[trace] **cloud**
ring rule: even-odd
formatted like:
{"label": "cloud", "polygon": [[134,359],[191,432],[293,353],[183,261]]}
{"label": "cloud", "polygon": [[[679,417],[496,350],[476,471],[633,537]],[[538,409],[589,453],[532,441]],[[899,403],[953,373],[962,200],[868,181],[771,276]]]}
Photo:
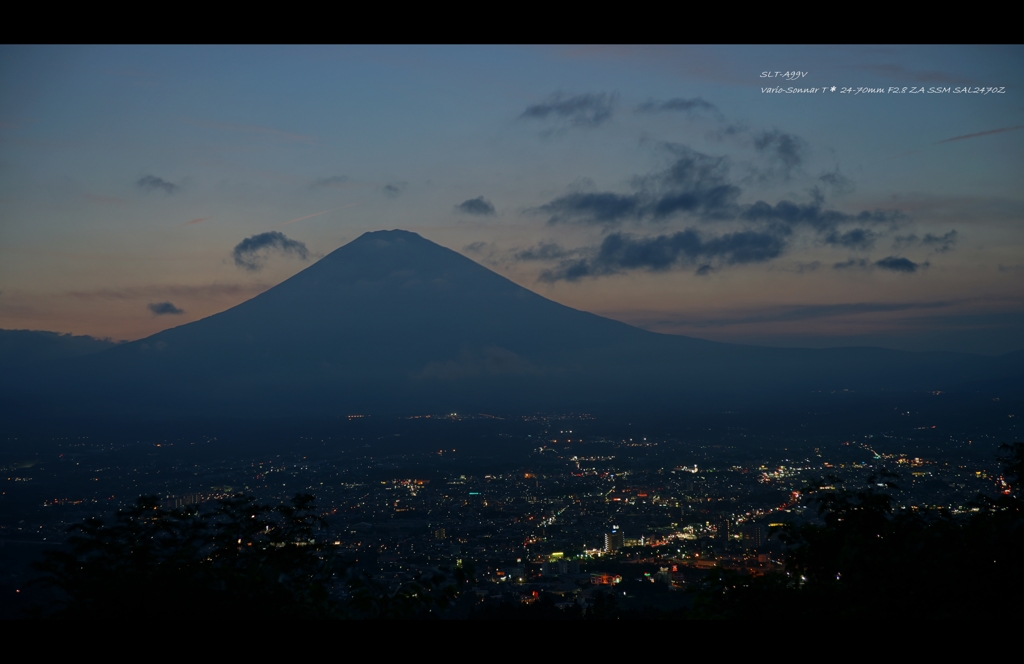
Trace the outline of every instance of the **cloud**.
{"label": "cloud", "polygon": [[678,112],[683,112],[690,115],[700,112],[706,112],[720,118],[722,114],[715,105],[699,97],[690,99],[676,98],[663,101],[650,100],[637,106],[634,111],[641,113]]}
{"label": "cloud", "polygon": [[915,263],[906,258],[893,256],[889,256],[875,262],[874,265],[882,269],[898,272],[907,273],[913,273],[923,266],[927,266],[928,263],[921,264]]}
{"label": "cloud", "polygon": [[818,178],[819,182],[837,191],[847,191],[853,186],[848,178],[841,173],[837,166],[833,171],[822,173]]}
{"label": "cloud", "polygon": [[763,262],[778,257],[786,247],[786,240],[777,234],[753,231],[741,231],[707,238],[692,228],[674,234],[651,237],[638,237],[621,233],[614,233],[605,237],[595,255],[589,258],[566,261],[556,268],[542,272],[541,281],[552,282],[562,280],[574,281],[584,277],[609,275],[632,270],[663,271],[679,265],[691,265],[699,261],[698,274],[706,274],[713,269],[712,263],[731,265]]}
{"label": "cloud", "polygon": [[945,253],[953,249],[958,240],[959,236],[956,230],[952,230],[941,236],[937,236],[929,233],[923,237],[919,237],[915,234],[904,236],[896,236],[894,243],[894,248],[903,248],[920,245],[921,246],[931,247],[933,252],[938,253]]}
{"label": "cloud", "polygon": [[869,249],[874,245],[876,234],[867,229],[857,228],[841,234],[837,230],[830,233],[823,239],[827,244],[831,244],[853,249]]}
{"label": "cloud", "polygon": [[825,191],[833,195],[841,195],[851,193],[854,189],[853,183],[846,177],[842,174],[837,166],[831,171],[825,172],[818,176],[809,191],[812,198],[813,202],[820,206],[824,204],[825,200]]}
{"label": "cloud", "polygon": [[782,223],[792,227],[804,225],[809,226],[819,231],[832,231],[838,224],[846,222],[871,223],[893,223],[907,218],[903,213],[893,210],[862,211],[855,215],[833,210],[823,209],[820,203],[799,204],[784,199],[773,206],[763,201],[758,201],[744,210],[740,218],[751,221],[766,221]]}
{"label": "cloud", "polygon": [[1024,128],[1024,125],[1017,125],[1009,127],[1002,128],[958,136],[938,141],[934,144],[940,144],[968,139],[1001,133],[1018,130]]}
{"label": "cloud", "polygon": [[547,261],[565,258],[578,252],[565,249],[556,243],[545,242],[541,242],[536,245],[519,251],[515,253],[514,258],[520,261]]}
{"label": "cloud", "polygon": [[729,180],[729,162],[723,157],[714,157],[694,150],[685,145],[665,144],[664,147],[676,157],[669,168],[649,176],[637,179],[636,183],[644,189],[653,193],[653,199],[649,212],[656,220],[682,212],[708,219],[723,219],[736,216],[736,201],[742,191]]}
{"label": "cloud", "polygon": [[557,198],[533,211],[549,214],[548,224],[571,223],[583,223],[613,225],[629,220],[651,219],[659,221],[678,214],[684,214],[706,219],[724,219],[737,216],[738,208],[735,202],[742,191],[728,180],[728,162],[723,157],[713,157],[680,145],[667,144],[663,146],[674,154],[674,160],[667,169],[649,175],[637,177],[633,180],[634,192],[626,194],[607,192],[574,192]]}
{"label": "cloud", "polygon": [[137,180],[136,185],[143,189],[152,190],[162,190],[167,194],[174,194],[179,190],[180,186],[153,175],[147,175]]}
{"label": "cloud", "polygon": [[[866,247],[875,236],[866,228],[836,234],[838,224],[848,223],[871,224],[895,223],[906,218],[904,214],[891,210],[863,211],[853,214],[823,208],[824,197],[818,189],[813,190],[814,201],[803,204],[785,200],[772,205],[762,200],[744,207],[738,203],[743,190],[730,179],[728,161],[723,157],[714,157],[681,145],[663,145],[675,157],[667,169],[646,175],[633,177],[632,192],[575,191],[556,198],[529,211],[549,215],[548,224],[574,223],[613,226],[627,222],[652,221],[661,222],[678,215],[704,220],[740,220],[780,227],[808,226],[820,233],[831,233],[829,243]],[[819,179],[845,187],[845,178],[836,171]],[[772,144],[782,140],[773,138]]]}
{"label": "cloud", "polygon": [[[548,215],[547,225],[572,224],[601,226],[604,233],[618,233],[616,226],[651,223],[665,225],[678,218],[708,222],[745,222],[745,229],[718,236],[704,236],[692,228],[680,233],[642,240],[619,234],[608,236],[600,247],[578,250],[579,256],[541,274],[544,281],[570,280],[634,269],[658,270],[685,264],[700,264],[700,275],[729,265],[772,260],[784,251],[793,235],[803,230],[817,235],[819,242],[855,250],[871,249],[886,225],[890,231],[908,217],[898,210],[864,210],[852,213],[826,208],[822,188],[848,189],[850,184],[837,168],[816,177],[809,203],[780,200],[773,205],[761,199],[752,204],[741,204],[742,189],[731,176],[728,158],[704,154],[685,145],[665,143],[661,146],[671,156],[667,168],[631,178],[628,191],[572,190],[528,211]],[[758,148],[790,170],[802,164],[802,140],[778,130],[759,134]],[[855,262],[835,264],[837,268],[867,265]],[[622,241],[617,253],[612,251],[611,241]]]}
{"label": "cloud", "polygon": [[535,210],[551,215],[547,224],[574,222],[593,223],[619,223],[625,219],[639,217],[644,212],[641,196],[634,194],[623,195],[609,192],[576,192],[555,199]]}
{"label": "cloud", "polygon": [[309,252],[304,243],[290,239],[278,231],[271,231],[254,235],[241,241],[233,250],[233,256],[236,266],[252,271],[261,269],[268,253],[275,251],[284,254],[294,255],[303,260],[308,260]]}
{"label": "cloud", "polygon": [[183,310],[177,307],[169,301],[154,303],[150,303],[146,306],[153,314],[158,316],[163,315],[173,315],[184,314]]}
{"label": "cloud", "polygon": [[393,199],[398,197],[407,187],[407,183],[403,182],[388,183],[381,189],[384,195]]}
{"label": "cloud", "polygon": [[925,235],[921,242],[926,246],[935,246],[934,252],[944,253],[952,249],[958,239],[958,234],[956,230],[952,230],[941,236],[936,236],[930,233]]}
{"label": "cloud", "polygon": [[343,188],[350,180],[347,176],[341,175],[337,175],[316,179],[310,186],[311,189],[326,188]]}
{"label": "cloud", "polygon": [[705,276],[710,274],[715,269],[709,264],[704,264],[699,266],[695,272],[696,275],[701,276]]}
{"label": "cloud", "polygon": [[789,179],[792,170],[797,168],[803,163],[806,146],[804,140],[794,134],[777,130],[763,131],[754,135],[753,140],[754,147],[757,152],[767,156],[780,164],[785,178]]}
{"label": "cloud", "polygon": [[720,125],[706,134],[710,140],[722,141],[729,139],[746,148],[753,148],[754,152],[766,160],[772,166],[766,169],[750,166],[751,176],[763,182],[781,175],[783,180],[790,180],[806,161],[808,146],[807,142],[796,134],[778,129],[766,130],[753,130],[744,122],[727,122],[720,117]]}
{"label": "cloud", "polygon": [[482,196],[467,200],[456,206],[458,211],[468,214],[480,216],[488,216],[495,215],[496,211],[494,205]]}
{"label": "cloud", "polygon": [[586,94],[571,96],[559,92],[551,95],[544,102],[527,107],[520,117],[539,120],[554,119],[566,122],[571,126],[580,127],[597,127],[612,117],[617,95],[608,93]]}

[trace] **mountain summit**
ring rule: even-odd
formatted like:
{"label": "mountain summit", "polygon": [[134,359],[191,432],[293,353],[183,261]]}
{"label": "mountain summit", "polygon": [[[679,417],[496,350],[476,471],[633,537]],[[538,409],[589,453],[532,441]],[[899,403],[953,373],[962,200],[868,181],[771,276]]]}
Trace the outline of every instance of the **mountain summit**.
{"label": "mountain summit", "polygon": [[478,409],[512,411],[621,407],[670,408],[742,398],[748,402],[831,389],[930,389],[1021,372],[1019,366],[1006,367],[996,358],[937,353],[910,353],[864,348],[822,350],[776,349],[733,345],[649,332],[556,303],[522,287],[463,256],[409,231],[368,232],[273,288],[224,312],[86,357],[69,359],[42,378],[51,388],[36,387],[51,400],[102,412],[185,414],[335,415],[359,411],[420,412],[427,410]]}
{"label": "mountain summit", "polygon": [[419,377],[536,372],[582,347],[640,341],[653,335],[627,325],[563,306],[523,288],[455,252],[404,230],[368,232],[273,288],[227,311],[166,331],[116,349],[127,364],[156,362],[171,370],[199,362],[205,370],[260,381],[271,376],[291,382],[369,380],[405,381]]}

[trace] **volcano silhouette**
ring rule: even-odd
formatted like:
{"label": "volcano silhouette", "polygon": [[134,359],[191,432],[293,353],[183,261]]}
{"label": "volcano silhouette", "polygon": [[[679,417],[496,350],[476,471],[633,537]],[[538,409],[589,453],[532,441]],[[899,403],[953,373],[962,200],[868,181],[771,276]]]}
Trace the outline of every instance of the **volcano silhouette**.
{"label": "volcano silhouette", "polygon": [[408,231],[368,232],[268,291],[221,313],[92,355],[69,360],[46,375],[46,383],[59,386],[49,399],[103,412],[269,415],[331,415],[367,411],[401,412],[467,410],[507,411],[625,407],[670,408],[741,401],[750,402],[831,389],[888,390],[946,389],[953,383],[1019,374],[1021,369],[995,358],[949,353],[911,353],[871,348],[816,350],[742,346],[655,333],[558,304],[520,286],[461,255]]}

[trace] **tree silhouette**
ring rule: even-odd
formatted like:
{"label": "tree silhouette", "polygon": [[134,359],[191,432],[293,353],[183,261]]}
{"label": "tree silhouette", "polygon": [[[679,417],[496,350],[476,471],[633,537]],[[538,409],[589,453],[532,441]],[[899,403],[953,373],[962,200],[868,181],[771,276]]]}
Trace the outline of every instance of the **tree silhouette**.
{"label": "tree silhouette", "polygon": [[213,509],[162,509],[156,496],[141,496],[132,508],[119,511],[109,525],[96,517],[72,527],[65,549],[46,552],[35,568],[44,574],[36,583],[55,589],[61,597],[59,606],[50,607],[43,615],[67,618],[131,619],[232,618],[399,618],[438,616],[472,581],[472,570],[457,569],[451,578],[441,573],[418,577],[393,591],[367,575],[347,575],[348,566],[333,554],[333,547],[318,536],[327,524],[316,512],[314,496],[299,493],[286,504],[271,506],[257,503],[253,497],[239,496],[217,501]]}
{"label": "tree silhouette", "polygon": [[298,494],[288,503],[274,507],[258,504],[253,498],[241,496],[219,501],[214,510],[202,513],[196,508],[170,510],[161,508],[156,497],[140,497],[132,508],[119,511],[110,525],[95,517],[73,527],[65,549],[47,552],[35,568],[44,574],[39,583],[60,589],[65,601],[53,614],[61,617],[118,618],[328,617],[335,611],[331,591],[341,567],[315,534],[326,525],[315,512],[313,496]]}
{"label": "tree silhouette", "polygon": [[910,617],[981,618],[1004,618],[1023,614],[1019,598],[1024,590],[1024,568],[1016,560],[1024,545],[1024,503],[1019,496],[1019,485],[1024,469],[1024,442],[1004,446],[1004,475],[1008,488],[996,498],[978,496],[973,515],[956,517],[943,511],[924,513],[910,510],[895,512],[889,495],[874,488],[860,491],[844,491],[833,477],[827,482],[839,490],[821,491],[818,484],[805,488],[817,505],[819,522],[785,526],[777,535],[786,546],[786,572],[754,578],[727,572],[716,573],[706,585],[695,604],[697,616],[711,617],[906,618]]}

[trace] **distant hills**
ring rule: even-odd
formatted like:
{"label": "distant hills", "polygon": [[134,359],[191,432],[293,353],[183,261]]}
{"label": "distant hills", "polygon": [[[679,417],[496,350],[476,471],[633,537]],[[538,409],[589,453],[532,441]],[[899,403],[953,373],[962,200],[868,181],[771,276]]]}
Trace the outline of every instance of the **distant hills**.
{"label": "distant hills", "polygon": [[36,365],[50,361],[92,354],[111,348],[117,344],[109,339],[99,339],[86,335],[76,335],[34,330],[0,330],[0,369],[7,369]]}
{"label": "distant hills", "polygon": [[[46,362],[22,361],[0,382],[6,412],[138,414],[156,415],[331,416],[360,412],[443,412],[462,409],[492,412],[622,409],[662,410],[783,404],[823,390],[896,391],[947,390],[973,383],[1014,381],[1024,376],[1024,352],[995,357],[953,353],[913,353],[873,348],[785,349],[735,345],[651,332],[558,304],[519,286],[467,258],[411,232],[396,230],[367,233],[287,280],[230,310],[132,342],[117,345],[85,337],[19,338],[27,344],[63,343],[67,346],[31,355]],[[9,349],[19,331],[1,331],[0,350]]]}

